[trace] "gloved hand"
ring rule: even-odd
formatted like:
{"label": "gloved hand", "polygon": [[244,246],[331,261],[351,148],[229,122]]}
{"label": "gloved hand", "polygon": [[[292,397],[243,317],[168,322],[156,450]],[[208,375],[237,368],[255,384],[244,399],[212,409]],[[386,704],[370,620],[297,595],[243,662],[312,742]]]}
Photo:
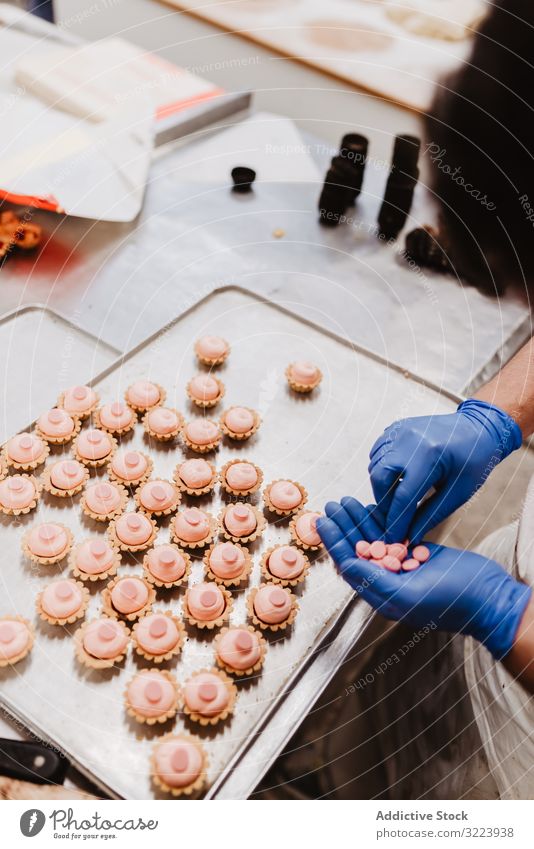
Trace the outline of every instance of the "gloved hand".
{"label": "gloved hand", "polygon": [[[468,500],[484,482],[494,467],[522,444],[522,435],[519,426],[507,413],[484,401],[471,399],[461,403],[454,414],[410,418],[393,423],[374,444],[370,454],[369,471],[374,494],[379,508],[386,518],[385,530],[388,541],[402,541],[407,538],[416,542]],[[433,486],[436,491],[418,507],[419,502]]]}
{"label": "gloved hand", "polygon": [[365,600],[388,619],[402,620],[416,627],[435,624],[436,629],[470,635],[486,646],[496,659],[501,659],[510,651],[520,622],[532,592],[531,588],[513,579],[498,563],[473,553],[428,543],[430,558],[414,571],[395,573],[381,566],[355,556],[355,546],[359,539],[375,539],[376,515],[353,498],[343,498],[340,505],[332,501],[325,507],[326,518],[318,519],[317,526],[319,534],[342,576]]}

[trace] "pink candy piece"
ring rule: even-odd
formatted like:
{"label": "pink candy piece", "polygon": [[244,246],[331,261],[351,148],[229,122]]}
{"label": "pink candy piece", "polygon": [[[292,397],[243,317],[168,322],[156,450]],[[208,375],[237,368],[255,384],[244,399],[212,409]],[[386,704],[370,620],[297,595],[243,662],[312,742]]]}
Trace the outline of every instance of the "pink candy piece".
{"label": "pink candy piece", "polygon": [[419,561],[421,563],[426,562],[430,556],[430,551],[426,546],[422,545],[417,545],[412,551],[412,557]]}
{"label": "pink candy piece", "polygon": [[401,561],[397,557],[390,555],[386,554],[381,560],[381,565],[387,569],[391,571],[398,572],[401,568]]}
{"label": "pink candy piece", "polygon": [[214,700],[217,696],[217,686],[211,682],[205,681],[201,682],[198,688],[198,694],[201,700],[206,702],[210,702]]}
{"label": "pink candy piece", "polygon": [[359,558],[369,559],[371,555],[370,549],[371,547],[367,541],[363,540],[359,540],[356,544],[355,551]]}
{"label": "pink candy piece", "polygon": [[407,548],[404,544],[400,543],[395,543],[387,545],[387,554],[398,558],[402,562],[407,556],[408,552]]}
{"label": "pink candy piece", "polygon": [[370,555],[373,559],[380,560],[387,554],[387,549],[385,543],[381,541],[375,541],[370,544],[369,551]]}
{"label": "pink candy piece", "polygon": [[417,569],[421,565],[419,561],[413,558],[403,560],[402,565],[402,569],[406,571],[411,571]]}
{"label": "pink candy piece", "polygon": [[187,751],[183,748],[178,748],[174,750],[171,756],[171,765],[174,772],[178,773],[182,773],[186,771],[188,767],[189,763],[189,757]]}
{"label": "pink candy piece", "polygon": [[235,641],[235,645],[238,650],[242,652],[249,652],[252,648],[254,644],[253,637],[249,632],[244,631],[240,631],[236,634]]}

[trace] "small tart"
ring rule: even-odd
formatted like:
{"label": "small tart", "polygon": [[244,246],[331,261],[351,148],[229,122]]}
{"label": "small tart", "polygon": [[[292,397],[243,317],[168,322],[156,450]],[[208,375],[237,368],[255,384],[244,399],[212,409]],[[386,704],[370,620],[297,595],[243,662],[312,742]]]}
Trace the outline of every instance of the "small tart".
{"label": "small tart", "polygon": [[183,795],[189,796],[199,793],[206,784],[207,757],[200,742],[197,738],[184,734],[169,734],[160,738],[153,747],[150,766],[152,781],[159,789],[176,797]]}
{"label": "small tart", "polygon": [[194,348],[195,353],[198,359],[203,365],[214,366],[222,364],[230,354],[230,344],[223,338],[218,336],[206,335],[196,340]]}
{"label": "small tart", "polygon": [[2,450],[3,457],[7,466],[17,470],[26,471],[33,471],[47,459],[50,449],[47,442],[42,438],[35,434],[27,433],[20,433],[10,439],[4,446]]}
{"label": "small tart", "polygon": [[35,433],[46,442],[59,445],[68,443],[80,432],[81,422],[79,418],[70,414],[63,409],[56,407],[41,414],[37,420],[35,427]]}
{"label": "small tart", "polygon": [[321,370],[312,363],[305,361],[298,361],[290,364],[286,369],[285,375],[290,387],[295,391],[301,393],[309,393],[319,385],[323,376]]}
{"label": "small tart", "polygon": [[261,418],[257,412],[251,408],[239,406],[233,406],[224,411],[220,418],[220,427],[224,434],[230,438],[236,440],[245,440],[252,436],[258,429],[261,423]]}
{"label": "small tart", "polygon": [[268,510],[280,516],[289,516],[301,510],[307,502],[307,492],[301,484],[290,480],[280,479],[272,482],[266,486],[263,492],[264,503]]}
{"label": "small tart", "polygon": [[259,467],[247,460],[233,459],[226,463],[221,470],[220,475],[221,486],[226,493],[234,495],[246,496],[255,492],[260,488],[263,481],[263,473]]}
{"label": "small tart", "polygon": [[43,487],[48,493],[61,498],[71,497],[81,492],[89,479],[89,471],[83,464],[78,461],[70,459],[62,459],[46,467],[42,475],[41,480]]}
{"label": "small tart", "polygon": [[81,505],[84,513],[88,516],[96,521],[104,522],[109,521],[122,513],[126,506],[128,499],[128,494],[125,488],[120,484],[109,481],[102,481],[93,483],[87,487],[81,501]]}
{"label": "small tart", "polygon": [[237,688],[231,679],[222,671],[213,668],[209,669],[203,669],[193,673],[183,686],[183,711],[191,720],[204,726],[213,725],[225,720],[232,714],[237,696]]}
{"label": "small tart", "polygon": [[0,482],[0,513],[17,516],[28,513],[36,507],[40,496],[40,485],[35,477],[27,475],[15,475],[3,478]]}
{"label": "small tart", "polygon": [[73,533],[63,524],[52,522],[35,525],[24,534],[22,541],[22,549],[26,556],[34,562],[44,565],[59,563],[69,552],[73,543]]}
{"label": "small tart", "polygon": [[222,438],[222,433],[218,426],[214,421],[207,419],[194,419],[185,424],[182,431],[182,438],[186,446],[192,450],[201,453],[206,453],[215,449],[219,444]]}
{"label": "small tart", "polygon": [[86,429],[76,438],[73,448],[75,458],[90,468],[97,468],[106,464],[112,457],[117,447],[117,441],[112,435],[104,431],[93,428]]}
{"label": "small tart", "polygon": [[221,627],[228,619],[233,605],[233,601],[229,591],[215,583],[203,582],[189,587],[184,598],[183,609],[183,614],[190,624],[202,629],[206,628],[211,630],[216,627]]}
{"label": "small tart", "polygon": [[37,612],[42,619],[52,625],[64,625],[72,623],[84,617],[90,598],[88,589],[81,583],[72,579],[65,579],[61,578],[48,584],[39,594],[36,601]]}
{"label": "small tart", "polygon": [[179,489],[193,496],[198,496],[210,493],[214,488],[218,480],[218,475],[215,466],[204,458],[192,458],[181,463],[176,467],[173,474],[173,478]]}
{"label": "small tart", "polygon": [[181,492],[175,485],[164,479],[150,479],[139,486],[135,493],[134,498],[139,509],[144,512],[155,517],[159,517],[169,515],[175,511],[180,503],[181,499]]}
{"label": "small tart", "polygon": [[146,433],[153,438],[163,442],[172,440],[178,436],[184,424],[184,419],[181,413],[173,408],[158,406],[148,411],[143,418],[143,426]]}
{"label": "small tart", "polygon": [[126,625],[121,621],[101,616],[96,619],[84,623],[74,634],[76,656],[80,663],[90,668],[100,669],[112,667],[123,661],[126,656],[130,639],[130,632]]}
{"label": "small tart", "polygon": [[151,547],[156,539],[157,533],[157,527],[155,521],[144,513],[138,512],[127,512],[111,521],[108,531],[111,543],[121,550],[130,552],[143,551]]}
{"label": "small tart", "polygon": [[224,397],[225,391],[225,386],[219,379],[209,374],[201,374],[192,378],[188,383],[186,389],[188,396],[193,403],[201,408],[210,408],[215,406]]}
{"label": "small tart", "polygon": [[84,385],[78,385],[69,388],[59,395],[57,406],[65,410],[70,414],[75,416],[82,420],[88,418],[96,409],[99,402],[99,396],[91,387]]}
{"label": "small tart", "polygon": [[145,412],[163,403],[166,396],[166,392],[160,385],[150,381],[144,380],[138,380],[129,386],[125,393],[125,402],[137,412]]}
{"label": "small tart", "polygon": [[237,586],[249,577],[252,566],[252,558],[247,549],[235,543],[229,542],[221,542],[213,544],[205,553],[203,560],[206,567],[206,578],[228,587]]}
{"label": "small tart", "polygon": [[262,513],[254,506],[244,502],[238,502],[225,506],[219,516],[219,528],[222,535],[227,539],[237,543],[245,543],[250,542],[261,536],[266,526],[266,520]]}
{"label": "small tart", "polygon": [[153,469],[153,462],[151,458],[142,452],[135,450],[127,449],[116,452],[113,457],[107,468],[108,475],[111,479],[128,487],[135,487],[139,485],[149,478]]}
{"label": "small tart", "polygon": [[235,627],[224,628],[217,634],[214,640],[215,658],[218,665],[227,672],[239,676],[248,676],[260,670],[263,665],[267,646],[263,635],[251,626],[240,625]]}
{"label": "small tart", "polygon": [[181,693],[175,678],[169,671],[155,668],[141,670],[128,682],[125,693],[125,701],[127,713],[137,721],[149,725],[165,722],[174,717],[181,706]]}
{"label": "small tart", "polygon": [[191,566],[191,560],[189,554],[183,551],[176,545],[167,543],[155,547],[146,553],[143,560],[143,567],[146,579],[155,586],[169,589],[183,584],[189,577]]}
{"label": "small tart", "polygon": [[191,549],[200,548],[210,544],[212,541],[217,530],[217,521],[212,515],[196,507],[186,507],[176,513],[171,522],[171,537],[174,542],[183,547]]}
{"label": "small tart", "polygon": [[250,618],[252,622],[263,630],[270,630],[274,632],[285,629],[294,621],[298,608],[295,597],[289,590],[273,583],[268,583],[252,589],[247,598],[247,605]]}
{"label": "small tart", "polygon": [[103,612],[112,618],[122,618],[132,622],[149,613],[156,598],[155,589],[143,578],[136,575],[115,577],[101,592]]}
{"label": "small tart", "polygon": [[104,405],[97,410],[94,416],[94,422],[96,427],[109,433],[117,435],[122,435],[132,430],[136,423],[136,416],[131,407],[120,401]]}
{"label": "small tart", "polygon": [[4,616],[0,618],[0,668],[15,664],[23,659],[28,655],[32,648],[34,640],[34,631],[31,623],[27,620],[19,616]]}
{"label": "small tart", "polygon": [[168,660],[180,653],[185,637],[185,630],[182,621],[170,611],[171,610],[151,612],[137,621],[133,627],[132,635],[137,654],[156,663],[160,663]]}
{"label": "small tart", "polygon": [[263,575],[266,581],[277,583],[284,587],[296,585],[304,581],[309,568],[309,559],[298,549],[289,545],[279,545],[266,550],[263,555],[261,563]]}
{"label": "small tart", "polygon": [[116,549],[103,537],[93,537],[80,543],[73,548],[69,557],[69,567],[74,577],[78,578],[83,581],[95,582],[115,575],[120,564],[120,556]]}
{"label": "small tart", "polygon": [[316,528],[316,520],[322,516],[322,513],[304,510],[296,514],[292,519],[290,523],[290,532],[293,540],[297,545],[305,550],[316,551],[322,548],[323,544]]}

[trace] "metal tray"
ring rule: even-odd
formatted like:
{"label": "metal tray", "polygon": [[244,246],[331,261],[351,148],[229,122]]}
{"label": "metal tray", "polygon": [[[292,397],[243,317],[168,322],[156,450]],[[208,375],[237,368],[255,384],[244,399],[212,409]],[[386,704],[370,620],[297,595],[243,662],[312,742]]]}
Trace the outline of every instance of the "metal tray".
{"label": "metal tray", "polygon": [[[216,454],[218,467],[231,457],[249,457],[264,469],[266,482],[285,475],[302,482],[308,490],[310,506],[320,508],[325,501],[351,491],[368,501],[367,454],[375,435],[393,419],[423,405],[426,413],[450,411],[456,402],[455,396],[439,395],[435,387],[264,300],[233,286],[213,293],[110,367],[92,382],[105,400],[119,397],[133,380],[143,377],[156,380],[167,388],[169,403],[184,411],[187,417],[195,414],[186,400],[185,383],[197,369],[193,351],[194,340],[202,333],[223,333],[232,343],[232,355],[219,374],[226,385],[225,405],[239,403],[259,409],[264,422],[257,435],[243,446],[224,444]],[[148,760],[153,740],[169,729],[147,729],[127,719],[122,701],[125,684],[139,664],[131,655],[123,668],[101,673],[82,670],[75,660],[69,630],[37,625],[37,642],[30,656],[13,670],[0,672],[2,702],[8,711],[69,755],[78,767],[112,796],[143,799],[155,796],[148,774]],[[300,612],[289,636],[271,639],[264,671],[251,682],[240,685],[235,717],[220,730],[199,731],[179,717],[175,729],[187,727],[204,738],[210,761],[208,797],[215,797],[231,772],[238,773],[241,757],[299,679],[299,675],[326,637],[330,640],[353,596],[324,555],[316,560],[299,595]],[[2,517],[2,599],[0,614],[11,613],[33,616],[36,592],[62,567],[32,567],[21,556],[20,541],[24,530],[39,520],[58,519],[71,527],[77,539],[103,530],[81,516],[80,510],[44,497],[36,512],[19,520]],[[295,357],[315,360],[325,374],[320,390],[309,397],[294,396],[285,385],[284,368]],[[212,663],[212,642],[191,630],[181,657],[171,665],[182,682],[193,669]],[[271,522],[263,539],[252,545],[255,563],[250,585],[259,583],[259,558],[263,548],[288,538],[287,521]],[[185,452],[178,445],[169,447],[150,446],[156,473],[168,477]],[[179,610],[183,591],[159,592],[158,607]],[[244,622],[246,590],[236,592],[232,622]],[[148,449],[140,426],[127,444]],[[219,494],[203,501],[210,512],[219,512]],[[197,557],[190,581],[199,581],[203,570]],[[286,737],[302,716],[286,717]],[[89,618],[99,607],[98,592],[93,591]],[[140,571],[139,565],[123,565],[121,572]],[[168,522],[163,522],[159,540],[167,539]]]}

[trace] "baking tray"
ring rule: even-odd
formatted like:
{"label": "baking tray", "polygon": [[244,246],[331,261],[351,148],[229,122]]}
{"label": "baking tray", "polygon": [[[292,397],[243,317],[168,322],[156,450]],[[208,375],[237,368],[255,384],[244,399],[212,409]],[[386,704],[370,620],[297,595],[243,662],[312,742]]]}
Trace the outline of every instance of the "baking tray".
{"label": "baking tray", "polygon": [[[266,482],[284,475],[302,482],[308,490],[310,506],[320,508],[325,501],[351,491],[365,501],[370,498],[367,470],[368,452],[374,437],[392,420],[423,404],[428,414],[451,411],[457,400],[410,374],[271,303],[233,286],[217,290],[100,374],[92,383],[106,400],[121,396],[131,381],[143,377],[159,381],[168,391],[168,403],[193,416],[185,392],[186,381],[197,371],[192,343],[202,333],[223,333],[232,342],[232,356],[219,373],[227,388],[224,405],[239,403],[259,409],[264,421],[260,431],[246,446],[223,445],[215,457],[218,468],[231,457],[249,457],[264,469]],[[111,796],[143,799],[155,797],[148,773],[148,759],[154,739],[169,729],[145,729],[126,717],[123,705],[124,685],[139,665],[131,654],[123,668],[101,672],[83,670],[75,660],[69,629],[54,629],[39,623],[35,648],[26,660],[0,675],[3,705],[33,731],[66,752],[77,766]],[[271,638],[264,671],[252,681],[240,685],[235,717],[222,728],[199,732],[179,718],[173,728],[193,730],[205,739],[210,761],[208,797],[215,798],[231,771],[238,771],[241,757],[296,683],[311,656],[327,638],[331,642],[353,596],[325,555],[316,559],[303,589],[298,591],[300,612],[289,636]],[[59,520],[71,527],[77,540],[102,529],[82,518],[79,509],[44,497],[35,513],[17,520],[2,516],[2,602],[0,614],[15,613],[33,617],[35,595],[52,575],[61,574],[61,567],[34,567],[21,558],[20,541],[25,529],[38,521]],[[309,397],[294,396],[285,385],[284,368],[295,357],[315,360],[325,375],[320,390]],[[180,659],[171,665],[182,682],[192,670],[212,663],[212,643],[191,630]],[[259,561],[262,549],[289,538],[286,520],[270,524],[262,540],[252,545],[255,563],[250,585],[259,583]],[[186,454],[180,446],[151,447],[156,473],[169,477],[174,466]],[[182,590],[158,595],[158,607],[180,610]],[[232,623],[244,621],[246,591],[236,592]],[[140,426],[128,441],[128,445],[147,448]],[[215,514],[220,510],[219,494],[202,502]],[[203,570],[197,557],[190,581],[198,581]],[[93,589],[89,618],[98,610],[99,598]],[[158,541],[168,538],[168,522],[163,522]],[[121,572],[141,571],[139,566],[127,565]],[[293,728],[302,717],[292,718]]]}

